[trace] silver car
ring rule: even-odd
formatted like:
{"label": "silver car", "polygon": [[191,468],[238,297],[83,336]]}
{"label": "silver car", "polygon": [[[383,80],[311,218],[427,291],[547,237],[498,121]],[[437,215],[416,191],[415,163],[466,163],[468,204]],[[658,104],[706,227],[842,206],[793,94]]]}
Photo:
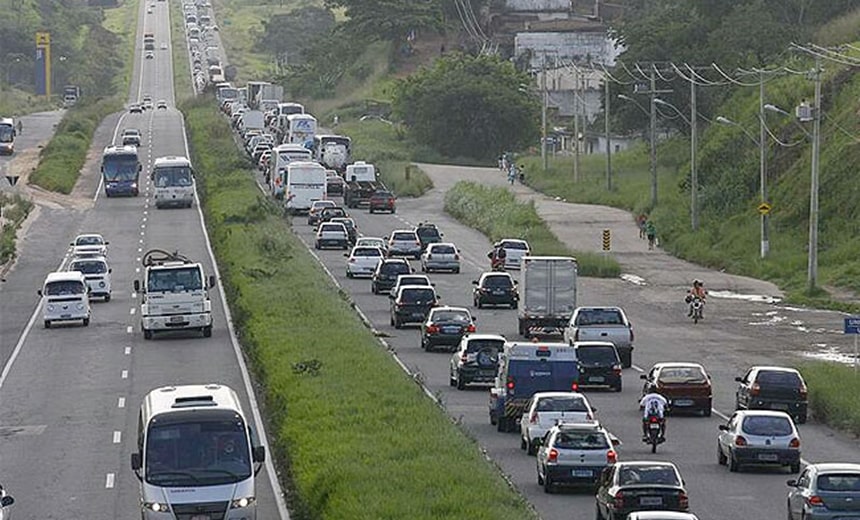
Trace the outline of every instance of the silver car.
{"label": "silver car", "polygon": [[595,422],[595,410],[583,394],[576,392],[539,392],[534,394],[527,404],[520,421],[521,431],[521,449],[525,449],[530,456],[535,454],[540,441],[553,426],[562,423],[586,423]]}
{"label": "silver car", "polygon": [[348,278],[363,276],[371,277],[378,265],[384,258],[382,250],[376,247],[355,246],[349,254],[343,254],[348,258],[346,266],[346,274]]}
{"label": "silver car", "polygon": [[417,235],[414,231],[408,230],[394,230],[387,239],[388,241],[387,247],[389,256],[401,256],[412,257],[416,259],[420,258],[422,253],[421,244]]}
{"label": "silver car", "polygon": [[429,243],[426,249],[421,256],[421,268],[422,272],[441,271],[449,271],[456,273],[460,273],[460,255],[455,245],[451,243],[440,243]]}
{"label": "silver car", "polygon": [[594,485],[600,477],[604,469],[617,461],[617,454],[614,448],[621,443],[597,423],[570,424],[564,423],[553,427],[544,437],[537,455],[537,482],[544,487],[545,493],[552,493],[557,484]]}
{"label": "silver car", "polygon": [[788,484],[791,488],[788,494],[787,504],[789,520],[844,520],[860,518],[860,464],[842,463],[822,463],[807,465],[797,480],[789,480]]}
{"label": "silver car", "polygon": [[726,424],[721,424],[718,439],[718,464],[728,466],[730,471],[735,472],[743,465],[772,465],[789,466],[792,473],[800,472],[801,463],[800,436],[791,417],[784,412],[764,410],[746,410],[735,412]]}
{"label": "silver car", "polygon": [[527,241],[519,239],[501,239],[496,245],[501,248],[505,249],[505,269],[520,269],[522,258],[530,254],[530,246]]}

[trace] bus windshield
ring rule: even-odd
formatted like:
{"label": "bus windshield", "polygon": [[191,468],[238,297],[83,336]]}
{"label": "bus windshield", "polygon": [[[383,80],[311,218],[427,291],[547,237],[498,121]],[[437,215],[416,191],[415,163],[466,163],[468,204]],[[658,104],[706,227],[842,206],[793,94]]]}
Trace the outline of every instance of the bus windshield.
{"label": "bus windshield", "polygon": [[12,125],[6,124],[0,124],[0,142],[7,143],[13,142],[14,134]]}
{"label": "bus windshield", "polygon": [[137,155],[126,154],[120,155],[108,155],[103,157],[103,174],[106,181],[134,181],[138,178],[139,166]]}
{"label": "bus windshield", "polygon": [[154,485],[168,487],[187,487],[223,485],[242,481],[251,477],[252,471],[247,433],[244,423],[239,416],[227,417],[217,413],[218,417],[188,418],[180,422],[168,419],[163,422],[156,420],[151,423],[146,440],[145,465],[146,482]]}
{"label": "bus windshield", "polygon": [[155,170],[153,176],[156,188],[175,187],[188,187],[192,186],[192,178],[191,169],[186,166],[171,166],[169,167],[161,167]]}

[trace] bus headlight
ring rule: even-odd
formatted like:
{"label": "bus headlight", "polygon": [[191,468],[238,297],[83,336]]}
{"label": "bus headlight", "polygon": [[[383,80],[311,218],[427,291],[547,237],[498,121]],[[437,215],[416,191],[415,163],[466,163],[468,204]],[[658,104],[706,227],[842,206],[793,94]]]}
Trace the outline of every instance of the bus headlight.
{"label": "bus headlight", "polygon": [[84,310],[84,305],[81,303],[76,304],[77,310]]}
{"label": "bus headlight", "polygon": [[48,304],[47,307],[47,311],[50,312],[54,312],[55,308],[56,307],[52,304]]}
{"label": "bus headlight", "polygon": [[230,508],[233,509],[250,507],[256,504],[256,500],[254,496],[248,496],[250,497],[245,497],[237,499],[232,499]]}
{"label": "bus headlight", "polygon": [[168,504],[164,503],[152,502],[145,502],[142,504],[144,511],[151,511],[155,512],[164,513],[170,512],[170,508]]}

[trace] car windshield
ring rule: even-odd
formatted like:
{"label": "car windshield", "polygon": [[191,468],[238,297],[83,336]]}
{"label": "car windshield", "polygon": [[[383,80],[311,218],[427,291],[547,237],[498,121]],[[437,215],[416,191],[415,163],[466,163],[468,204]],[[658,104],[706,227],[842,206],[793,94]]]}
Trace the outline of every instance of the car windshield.
{"label": "car windshield", "polygon": [[451,255],[456,253],[455,247],[448,245],[438,245],[431,248],[429,253],[434,254],[446,254]]}
{"label": "car windshield", "polygon": [[416,241],[416,234],[409,232],[397,232],[392,235],[392,241]]}
{"label": "car windshield", "polygon": [[586,310],[581,310],[577,315],[575,325],[579,326],[602,325],[619,325],[624,324],[620,311],[613,309],[590,309]]}
{"label": "car windshield", "polygon": [[386,274],[395,274],[410,273],[410,267],[408,264],[401,262],[386,262],[380,267],[380,272]]}
{"label": "car windshield", "polygon": [[787,417],[769,416],[748,416],[743,419],[741,428],[743,432],[751,435],[764,436],[784,436],[791,435],[793,431],[791,423]]}
{"label": "car windshield", "polygon": [[760,371],[756,378],[756,382],[762,385],[782,386],[791,387],[797,387],[801,386],[801,380],[797,373],[785,371]]}
{"label": "car windshield", "polygon": [[147,289],[153,292],[178,292],[202,290],[203,286],[201,274],[199,268],[195,267],[189,267],[185,268],[161,269],[154,269],[149,271]]}
{"label": "car windshield", "polygon": [[331,220],[334,222],[338,222],[341,223],[348,229],[353,228],[355,227],[355,223],[352,219],[342,218],[336,218]]}
{"label": "car windshield", "polygon": [[817,487],[819,491],[854,492],[860,492],[860,473],[832,473],[821,475],[817,478]]}
{"label": "car windshield", "polygon": [[323,210],[323,213],[326,217],[330,217],[334,218],[338,217],[342,217],[346,215],[345,211],[341,208],[327,208]]}
{"label": "car windshield", "polygon": [[430,285],[428,279],[423,276],[416,276],[414,277],[402,277],[398,279],[398,285],[413,285],[426,286]]}
{"label": "car windshield", "polygon": [[77,237],[75,245],[78,246],[101,245],[104,243],[102,238],[95,236],[85,236],[81,237]]}
{"label": "car windshield", "polygon": [[680,485],[676,472],[672,467],[664,465],[635,465],[621,468],[619,472],[619,485],[626,485],[649,484],[670,485]]}
{"label": "car windshield", "polygon": [[588,409],[583,398],[572,396],[556,396],[554,397],[543,397],[538,400],[536,410],[539,412],[588,412]]}
{"label": "car windshield", "polygon": [[123,135],[125,137],[130,136],[135,137],[139,137],[140,135],[140,131],[136,129],[128,129],[124,130]]}
{"label": "car windshield", "polygon": [[469,353],[474,353],[489,348],[500,352],[504,346],[504,341],[492,339],[473,339],[468,341],[466,352]]}
{"label": "car windshield", "polygon": [[341,224],[325,224],[320,228],[322,232],[333,232],[344,233],[346,228]]}
{"label": "car windshield", "polygon": [[379,198],[390,198],[394,196],[389,192],[375,192],[372,197]]}
{"label": "car windshield", "polygon": [[5,143],[13,141],[13,130],[12,125],[2,124],[4,125],[0,125],[0,141]]}
{"label": "car windshield", "polygon": [[241,419],[234,418],[229,420],[191,420],[183,422],[161,424],[155,423],[150,427],[147,436],[145,456],[145,477],[147,482],[154,485],[168,487],[184,487],[222,485],[243,481],[251,476],[251,467],[246,429]]}
{"label": "car windshield", "polygon": [[586,363],[616,363],[618,359],[614,347],[608,346],[584,347],[578,347],[576,351],[577,360]]}
{"label": "car windshield", "polygon": [[184,166],[177,166],[163,167],[157,167],[153,174],[156,188],[175,187],[188,187],[192,185],[192,179],[191,168]]}
{"label": "car windshield", "polygon": [[660,370],[658,380],[664,383],[705,383],[708,379],[700,367],[665,367]]}
{"label": "car windshield", "polygon": [[588,450],[592,449],[599,450],[609,449],[610,445],[605,434],[600,432],[586,431],[562,431],[557,434],[554,443],[554,447],[565,449],[571,449]]}
{"label": "car windshield", "polygon": [[441,310],[433,313],[431,321],[438,322],[471,323],[471,318],[468,312],[464,311],[448,310]]}
{"label": "car windshield", "polygon": [[375,247],[384,248],[385,244],[384,240],[376,239],[360,238],[357,245]]}
{"label": "car windshield", "polygon": [[357,248],[353,251],[352,256],[357,257],[381,257],[382,255],[381,251],[377,248],[366,247],[368,248]]}
{"label": "car windshield", "polygon": [[510,277],[506,275],[498,275],[496,276],[488,276],[484,278],[483,282],[483,286],[493,288],[511,288],[513,285],[512,281]]}
{"label": "car windshield", "polygon": [[83,294],[86,290],[85,285],[79,281],[71,280],[66,281],[58,281],[47,283],[45,289],[45,294],[48,296],[70,296]]}
{"label": "car windshield", "polygon": [[500,245],[505,249],[509,249],[526,251],[530,250],[527,244],[523,242],[517,241],[502,241]]}
{"label": "car windshield", "polygon": [[435,300],[435,292],[429,289],[411,289],[401,291],[401,300],[406,303],[412,303],[431,302]]}
{"label": "car windshield", "polygon": [[81,272],[83,274],[102,274],[107,272],[107,268],[104,262],[98,261],[79,260],[71,263],[69,270]]}

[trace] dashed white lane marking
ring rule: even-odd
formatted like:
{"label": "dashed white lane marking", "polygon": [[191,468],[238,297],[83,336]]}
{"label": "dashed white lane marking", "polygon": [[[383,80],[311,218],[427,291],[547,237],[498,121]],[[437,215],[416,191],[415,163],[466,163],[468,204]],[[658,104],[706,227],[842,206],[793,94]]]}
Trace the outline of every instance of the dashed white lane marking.
{"label": "dashed white lane marking", "polygon": [[124,355],[130,355],[131,353],[131,348],[130,346],[126,346],[124,350]]}
{"label": "dashed white lane marking", "polygon": [[121,397],[118,398],[117,407],[121,409],[124,408],[125,408],[126,402],[126,398],[122,397]]}
{"label": "dashed white lane marking", "polygon": [[105,483],[105,488],[108,489],[112,489],[114,488],[115,480],[115,474],[113,473],[107,473]]}
{"label": "dashed white lane marking", "polygon": [[[140,234],[141,236],[145,236],[145,231],[141,231]],[[141,227],[145,227],[143,224]]]}
{"label": "dashed white lane marking", "polygon": [[122,370],[121,374],[121,378],[123,379],[127,379],[128,377],[128,370]]}
{"label": "dashed white lane marking", "polygon": [[137,293],[136,292],[132,292],[131,294],[131,298],[134,299],[137,297]]}
{"label": "dashed white lane marking", "polygon": [[121,438],[122,432],[120,431],[114,431],[113,434],[113,444],[117,444],[121,443]]}
{"label": "dashed white lane marking", "polygon": [[130,311],[130,315],[134,315],[136,311],[136,309],[135,308],[131,308]]}
{"label": "dashed white lane marking", "polygon": [[136,273],[140,273],[140,267],[137,267],[136,269],[135,267],[135,271]]}
{"label": "dashed white lane marking", "polygon": [[138,248],[138,251],[136,252],[140,253],[142,252],[142,248]]}
{"label": "dashed white lane marking", "polygon": [[133,332],[133,327],[131,326],[127,326],[126,332],[128,333],[126,334],[132,334]]}

